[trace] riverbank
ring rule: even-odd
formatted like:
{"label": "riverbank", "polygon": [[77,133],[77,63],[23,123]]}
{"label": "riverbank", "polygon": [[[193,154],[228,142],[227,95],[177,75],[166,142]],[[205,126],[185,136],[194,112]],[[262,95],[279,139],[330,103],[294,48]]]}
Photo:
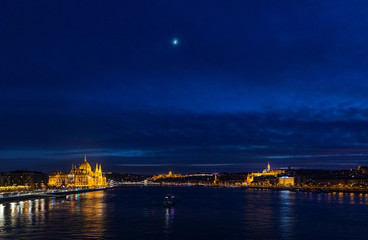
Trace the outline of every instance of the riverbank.
{"label": "riverbank", "polygon": [[291,187],[287,187],[289,188],[283,187],[252,187],[246,186],[248,187],[243,187],[241,188],[256,189],[264,190],[281,191],[286,191],[284,190],[295,192],[303,192],[322,193],[333,193],[335,192],[340,193],[338,192],[345,193],[356,193],[358,194],[363,193],[368,194],[368,189],[353,189],[335,188],[331,188],[333,189],[327,188],[323,188],[317,187],[313,188]]}
{"label": "riverbank", "polygon": [[62,190],[56,191],[56,190],[44,192],[35,192],[12,195],[13,196],[7,196],[0,198],[0,203],[23,201],[36,199],[51,198],[65,198],[67,195],[76,194],[95,191],[99,191],[113,188],[111,187],[107,187],[105,188],[86,189],[82,189],[76,190],[78,189],[72,190]]}
{"label": "riverbank", "polygon": [[252,189],[259,190],[282,191],[301,192],[322,193],[331,193],[335,192],[340,193],[338,192],[347,193],[356,193],[358,194],[363,193],[368,194],[368,187],[367,189],[361,188],[349,188],[327,187],[310,187],[312,186],[304,187],[296,187],[274,186],[249,186],[233,184],[209,184],[187,183],[183,184],[171,183],[161,183],[161,186],[172,186],[195,187],[204,187],[227,188],[233,188]]}
{"label": "riverbank", "polygon": [[332,188],[310,187],[292,187],[270,186],[246,186],[242,185],[220,184],[189,184],[165,183],[157,184],[159,183],[141,185],[143,184],[123,184],[115,187],[111,187],[90,189],[83,189],[61,190],[50,190],[46,192],[41,192],[21,193],[15,194],[11,196],[0,197],[0,203],[15,202],[20,201],[24,201],[36,199],[53,198],[64,198],[68,195],[77,194],[88,192],[98,191],[127,186],[159,186],[168,187],[172,186],[189,187],[202,187],[225,188],[233,188],[250,189],[257,190],[280,191],[303,192],[308,192],[320,194],[321,193],[335,193],[333,192],[342,193],[349,193],[364,194],[368,194],[368,189],[354,189]]}

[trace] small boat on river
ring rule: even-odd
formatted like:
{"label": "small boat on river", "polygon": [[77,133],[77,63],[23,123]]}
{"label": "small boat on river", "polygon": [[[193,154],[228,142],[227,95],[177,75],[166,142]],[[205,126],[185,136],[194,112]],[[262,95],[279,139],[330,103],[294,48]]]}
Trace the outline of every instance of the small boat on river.
{"label": "small boat on river", "polygon": [[167,195],[166,195],[163,201],[164,208],[165,207],[171,207],[175,205],[175,197],[173,195],[169,194]]}

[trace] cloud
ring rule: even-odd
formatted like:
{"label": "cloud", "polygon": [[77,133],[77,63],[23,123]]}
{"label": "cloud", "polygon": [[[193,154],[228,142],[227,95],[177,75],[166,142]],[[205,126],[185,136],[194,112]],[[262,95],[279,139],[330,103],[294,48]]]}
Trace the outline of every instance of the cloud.
{"label": "cloud", "polygon": [[127,167],[159,167],[166,166],[193,167],[214,167],[233,166],[239,166],[242,164],[236,163],[207,163],[189,164],[172,163],[164,164],[153,164],[139,163],[137,164],[117,164],[118,166]]}
{"label": "cloud", "polygon": [[344,157],[348,158],[353,157],[367,157],[368,155],[368,153],[356,153],[354,154],[320,154],[302,155],[288,155],[270,156],[265,156],[262,158],[271,159],[294,159],[311,158],[331,158]]}
{"label": "cloud", "polygon": [[297,165],[313,163],[341,161],[353,164],[358,160],[364,161],[368,153],[366,141],[368,134],[368,123],[355,115],[358,110],[354,109],[343,111],[336,117],[332,110],[326,111],[287,111],[282,112],[230,114],[157,114],[130,112],[120,114],[92,116],[70,115],[51,115],[47,116],[33,115],[22,116],[10,115],[3,117],[0,142],[0,160],[14,162],[33,162],[36,158],[40,162],[62,166],[62,161],[76,161],[85,155],[93,161],[104,161],[108,167],[118,166],[122,168],[145,166],[176,166],[184,168],[194,167],[198,169],[214,168],[235,169],[237,165],[252,169],[264,167],[264,163],[270,160],[279,166]]}
{"label": "cloud", "polygon": [[169,166],[176,165],[174,164],[146,164],[142,163],[140,164],[117,164],[117,166],[126,167],[156,167]]}
{"label": "cloud", "polygon": [[25,159],[29,158],[31,159],[36,158],[55,159],[80,158],[84,156],[93,157],[122,157],[126,158],[135,157],[143,157],[151,155],[154,152],[150,151],[141,150],[121,149],[76,149],[70,148],[72,149],[66,149],[62,150],[58,149],[46,150],[27,149],[5,150],[0,150],[0,159]]}

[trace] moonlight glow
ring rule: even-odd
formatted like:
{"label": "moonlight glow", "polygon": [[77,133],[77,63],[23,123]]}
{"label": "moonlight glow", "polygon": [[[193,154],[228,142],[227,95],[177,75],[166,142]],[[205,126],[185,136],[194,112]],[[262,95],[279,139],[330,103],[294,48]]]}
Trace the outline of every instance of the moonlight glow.
{"label": "moonlight glow", "polygon": [[179,44],[179,40],[175,38],[172,40],[172,44],[175,46],[177,46]]}

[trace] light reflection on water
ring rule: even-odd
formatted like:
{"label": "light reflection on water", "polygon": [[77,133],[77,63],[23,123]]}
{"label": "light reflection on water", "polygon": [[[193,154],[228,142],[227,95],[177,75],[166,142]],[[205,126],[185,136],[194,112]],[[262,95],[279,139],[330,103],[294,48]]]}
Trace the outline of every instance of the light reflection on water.
{"label": "light reflection on water", "polygon": [[172,227],[174,220],[175,212],[175,208],[173,207],[169,207],[171,208],[165,208],[165,233],[170,233],[172,231]]}
{"label": "light reflection on water", "polygon": [[295,193],[288,191],[281,191],[280,194],[280,220],[281,234],[283,239],[291,239],[293,236],[293,230],[292,232],[293,227],[295,214],[293,208],[295,197]]}
{"label": "light reflection on water", "polygon": [[128,187],[120,189],[93,192],[71,195],[63,199],[40,199],[0,204],[0,239],[12,238],[17,239],[165,239],[218,239],[222,238],[231,239],[310,239],[312,235],[318,232],[314,239],[344,238],[349,239],[364,239],[368,234],[365,224],[368,220],[368,216],[365,212],[368,202],[368,194],[332,193],[300,193],[285,191],[276,192],[272,191],[234,189],[192,188],[177,187],[169,189],[180,200],[175,207],[167,208],[162,207],[162,198],[168,193],[168,188],[158,187],[139,188],[135,187]]}
{"label": "light reflection on water", "polygon": [[[105,214],[104,216],[105,203],[100,199],[104,196],[102,191],[97,192],[91,192],[81,197],[77,195],[71,195],[64,199],[38,199],[0,204],[0,227],[1,229],[0,238],[14,237],[17,234],[17,239],[23,238],[28,239],[28,236],[18,235],[19,231],[25,234],[22,230],[34,232],[36,234],[33,239],[48,238],[57,232],[64,233],[66,229],[72,229],[70,235],[82,238],[103,238]],[[82,198],[87,201],[83,202],[83,208],[80,207]],[[69,217],[82,220],[77,222]],[[39,233],[41,229],[44,233]]]}

